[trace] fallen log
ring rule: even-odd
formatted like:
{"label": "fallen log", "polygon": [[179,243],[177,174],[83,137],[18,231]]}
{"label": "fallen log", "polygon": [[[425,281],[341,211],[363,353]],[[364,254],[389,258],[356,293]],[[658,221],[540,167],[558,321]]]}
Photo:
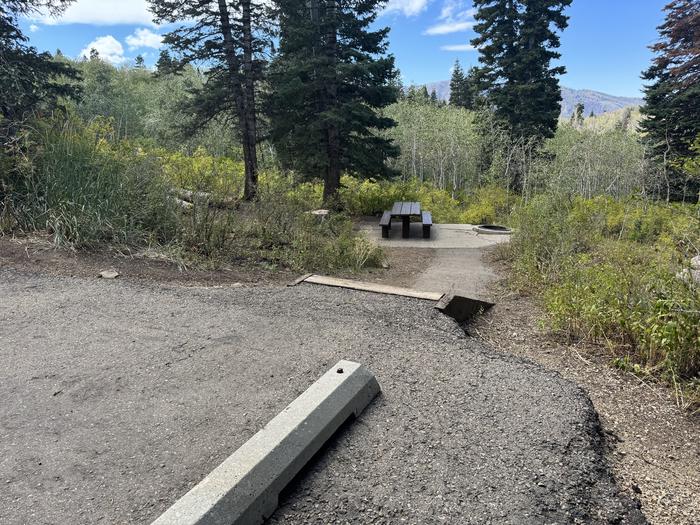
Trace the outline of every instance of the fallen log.
{"label": "fallen log", "polygon": [[181,208],[186,211],[187,211],[191,210],[194,206],[194,204],[185,200],[178,198],[179,197],[170,196],[169,198],[176,204]]}
{"label": "fallen log", "polygon": [[211,193],[200,191],[194,191],[181,188],[173,188],[172,191],[178,198],[192,204],[196,202],[206,202],[210,206],[221,208],[234,208],[236,205],[237,199],[230,197],[224,197],[222,198],[213,196]]}

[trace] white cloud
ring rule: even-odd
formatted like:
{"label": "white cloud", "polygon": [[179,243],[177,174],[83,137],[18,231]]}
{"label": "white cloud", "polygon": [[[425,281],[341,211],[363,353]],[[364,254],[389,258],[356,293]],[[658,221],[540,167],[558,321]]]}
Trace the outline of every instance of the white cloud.
{"label": "white cloud", "polygon": [[441,13],[438,19],[440,22],[428,28],[424,33],[426,35],[441,35],[467,31],[473,27],[475,23],[474,17],[476,10],[472,8],[467,8],[464,0],[445,0],[441,9]]}
{"label": "white cloud", "polygon": [[446,45],[441,47],[442,50],[447,51],[474,51],[476,48],[470,44],[458,44],[454,45]]}
{"label": "white cloud", "polygon": [[428,28],[424,33],[426,35],[441,35],[448,34],[465,31],[472,28],[474,25],[474,21],[457,21],[453,22],[448,22],[435,25]]}
{"label": "white cloud", "polygon": [[464,0],[445,0],[441,10],[440,20],[448,20],[456,18],[466,18],[473,19],[477,11],[476,9],[472,8],[467,9],[463,1]]}
{"label": "white cloud", "polygon": [[41,22],[53,25],[79,23],[97,25],[110,25],[131,24],[152,25],[152,15],[148,10],[147,0],[78,0],[67,8],[64,13],[55,18],[47,14],[40,17]]}
{"label": "white cloud", "polygon": [[34,33],[38,31],[39,31],[40,27],[39,26],[35,24],[31,24],[29,27],[30,32]]}
{"label": "white cloud", "polygon": [[80,57],[89,58],[92,49],[95,49],[98,53],[100,58],[113,64],[118,65],[123,63],[127,60],[124,54],[124,49],[122,45],[117,39],[110,35],[106,35],[97,38],[86,46],[81,52]]}
{"label": "white cloud", "polygon": [[430,0],[389,0],[382,13],[400,13],[406,16],[414,16],[425,10]]}
{"label": "white cloud", "polygon": [[162,45],[163,36],[148,29],[144,28],[139,28],[132,34],[127,36],[125,40],[128,45],[130,50],[133,50],[146,47],[150,48],[159,49]]}

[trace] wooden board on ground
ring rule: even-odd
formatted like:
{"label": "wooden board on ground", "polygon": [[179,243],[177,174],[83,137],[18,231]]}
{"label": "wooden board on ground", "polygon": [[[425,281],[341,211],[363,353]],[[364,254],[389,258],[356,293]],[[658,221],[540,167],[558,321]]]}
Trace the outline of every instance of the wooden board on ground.
{"label": "wooden board on ground", "polygon": [[328,286],[345,288],[363,291],[402,296],[426,300],[439,301],[444,294],[435,292],[428,292],[373,283],[323,276],[314,274],[301,281],[303,282]]}

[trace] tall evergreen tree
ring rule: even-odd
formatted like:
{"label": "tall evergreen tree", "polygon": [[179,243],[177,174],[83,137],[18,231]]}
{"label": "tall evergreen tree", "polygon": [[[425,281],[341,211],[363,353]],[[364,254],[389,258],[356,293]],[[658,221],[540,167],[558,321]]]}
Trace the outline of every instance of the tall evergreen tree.
{"label": "tall evergreen tree", "polygon": [[472,110],[477,109],[483,105],[482,94],[484,88],[479,68],[471,67],[466,74],[463,71],[458,61],[456,61],[450,83],[450,104]]}
{"label": "tall evergreen tree", "polygon": [[434,90],[432,90],[430,94],[430,101],[431,105],[438,106],[439,104],[439,102],[436,91]]}
{"label": "tall evergreen tree", "polygon": [[268,104],[272,140],[282,163],[309,178],[322,178],[324,182],[324,201],[332,206],[340,185],[340,173],[345,170],[365,175],[384,175],[387,171],[385,159],[397,155],[397,148],[379,133],[395,124],[377,110],[396,100],[394,58],[386,54],[388,29],[371,30],[381,4],[379,0],[351,0],[341,3],[336,0],[277,0],[280,23],[279,54],[271,65],[269,77],[272,92]]}
{"label": "tall evergreen tree", "polygon": [[575,126],[581,127],[584,123],[584,111],[585,109],[584,104],[579,102],[575,106],[574,110],[570,118],[570,125]]}
{"label": "tall evergreen tree", "polygon": [[450,93],[449,104],[454,106],[461,107],[465,106],[464,94],[465,76],[459,60],[456,60],[453,69],[450,82]]}
{"label": "tall evergreen tree", "polygon": [[156,23],[181,24],[165,35],[164,41],[178,56],[168,64],[163,54],[159,63],[159,68],[167,66],[171,70],[183,67],[192,63],[204,63],[208,65],[207,79],[203,87],[193,94],[189,108],[193,113],[192,129],[197,129],[218,118],[235,121],[240,135],[245,167],[245,183],[244,198],[249,201],[256,197],[258,175],[257,144],[258,140],[256,94],[256,83],[261,79],[264,62],[264,53],[269,45],[268,16],[263,2],[255,3],[251,0],[148,0]]}
{"label": "tall evergreen tree", "polygon": [[540,138],[552,136],[556,128],[560,112],[561,92],[557,77],[566,72],[563,66],[552,67],[551,62],[561,56],[556,50],[560,44],[558,31],[563,31],[568,26],[568,17],[564,15],[564,9],[570,5],[572,0],[474,0],[477,23],[474,28],[478,35],[471,43],[480,51],[481,75],[484,80],[489,102],[495,109],[497,117],[507,125],[516,138]]}
{"label": "tall evergreen tree", "polygon": [[688,181],[683,171],[674,167],[679,159],[691,156],[691,145],[700,132],[700,44],[700,3],[695,0],[674,0],[665,7],[666,19],[659,29],[660,41],[651,48],[656,54],[651,66],[641,77],[649,83],[644,87],[645,103],[641,109],[643,119],[640,126],[652,150],[654,157],[663,162],[668,198],[681,198],[697,192],[696,183]]}
{"label": "tall evergreen tree", "polygon": [[54,104],[60,96],[76,95],[76,86],[65,79],[77,79],[77,72],[67,63],[54,60],[50,53],[39,53],[36,48],[28,45],[28,40],[19,27],[19,18],[36,13],[41,9],[46,9],[55,14],[63,10],[72,0],[3,0],[0,5],[0,120],[3,128],[11,127],[13,123],[25,117],[29,112]]}

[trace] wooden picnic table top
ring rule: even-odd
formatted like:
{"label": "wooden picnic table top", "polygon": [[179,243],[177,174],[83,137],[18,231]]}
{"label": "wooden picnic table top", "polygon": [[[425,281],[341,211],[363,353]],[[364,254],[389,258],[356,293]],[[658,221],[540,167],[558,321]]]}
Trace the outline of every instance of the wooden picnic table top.
{"label": "wooden picnic table top", "polygon": [[392,216],[417,216],[421,215],[420,202],[406,202],[398,201],[393,204],[391,212]]}

